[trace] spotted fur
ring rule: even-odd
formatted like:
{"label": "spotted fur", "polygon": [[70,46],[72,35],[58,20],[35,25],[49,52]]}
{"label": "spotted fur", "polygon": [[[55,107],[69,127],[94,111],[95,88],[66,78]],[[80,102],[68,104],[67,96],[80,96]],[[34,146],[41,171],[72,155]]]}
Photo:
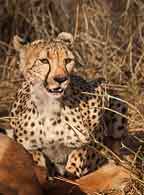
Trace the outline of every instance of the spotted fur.
{"label": "spotted fur", "polygon": [[[57,173],[64,175],[66,171],[78,177],[79,177],[88,173],[96,169],[103,161],[101,156],[93,148],[93,152],[88,146],[95,146],[96,150],[99,147],[96,141],[103,142],[105,137],[110,138],[121,140],[127,133],[127,122],[123,116],[118,114],[118,112],[126,114],[127,109],[125,104],[121,101],[109,99],[108,93],[103,84],[96,81],[92,81],[88,82],[81,78],[82,77],[72,75],[72,70],[75,62],[72,50],[72,36],[66,33],[65,33],[52,40],[40,40],[24,45],[20,45],[20,38],[16,37],[14,41],[15,48],[19,51],[20,59],[20,69],[25,77],[25,81],[22,85],[17,94],[16,99],[12,107],[11,114],[11,125],[14,130],[14,137],[16,141],[20,143],[35,156],[34,158],[38,163],[39,165],[48,166],[48,161],[52,162]],[[116,112],[106,110],[105,108],[114,109]]]}

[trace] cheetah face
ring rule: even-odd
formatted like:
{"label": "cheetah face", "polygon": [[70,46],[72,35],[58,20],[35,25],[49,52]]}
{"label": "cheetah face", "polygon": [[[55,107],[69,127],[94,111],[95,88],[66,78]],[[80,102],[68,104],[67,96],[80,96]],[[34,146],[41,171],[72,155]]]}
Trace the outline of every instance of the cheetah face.
{"label": "cheetah face", "polygon": [[[73,69],[75,60],[74,61],[74,56],[70,48],[70,43],[71,45],[73,40],[72,36],[68,33],[61,33],[58,37],[52,40],[41,40],[35,41],[26,45],[21,46],[20,41],[22,42],[20,38],[16,36],[14,39],[14,44],[15,48],[19,47],[20,59],[20,69],[24,76],[26,80],[30,81],[33,85],[38,84],[42,87],[44,87],[49,97],[59,98],[62,97],[69,84],[70,80],[70,75]],[[19,38],[19,43],[18,41]]]}

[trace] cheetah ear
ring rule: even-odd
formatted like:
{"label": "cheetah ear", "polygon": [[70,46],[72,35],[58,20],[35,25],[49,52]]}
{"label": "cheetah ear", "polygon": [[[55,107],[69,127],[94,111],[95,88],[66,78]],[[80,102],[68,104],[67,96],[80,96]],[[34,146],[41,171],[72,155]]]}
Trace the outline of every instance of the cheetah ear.
{"label": "cheetah ear", "polygon": [[69,47],[72,47],[74,42],[74,38],[72,34],[70,33],[65,32],[62,32],[58,35],[57,39],[64,41]]}
{"label": "cheetah ear", "polygon": [[24,38],[19,37],[21,36],[15,35],[13,39],[13,44],[14,48],[16,51],[20,51],[24,46],[25,45],[30,42],[30,38],[27,36],[22,37]]}

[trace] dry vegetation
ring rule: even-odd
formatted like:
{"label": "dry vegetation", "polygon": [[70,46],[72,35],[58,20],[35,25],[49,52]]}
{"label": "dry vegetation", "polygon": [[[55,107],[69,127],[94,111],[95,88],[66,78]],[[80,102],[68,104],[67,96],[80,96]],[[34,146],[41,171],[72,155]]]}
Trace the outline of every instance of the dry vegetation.
{"label": "dry vegetation", "polygon": [[[136,150],[130,149],[126,140],[126,148],[134,154],[135,158],[131,163],[134,170],[137,163],[139,173],[140,172],[144,172],[144,4],[142,0],[54,0],[56,1],[48,0],[28,0],[0,0],[0,57],[0,117],[7,117],[10,106],[14,98],[15,93],[23,78],[19,72],[16,62],[16,54],[11,43],[12,41],[13,35],[17,34],[26,36],[29,35],[32,40],[36,38],[45,38],[55,36],[58,32],[65,31],[72,32],[76,40],[74,46],[77,63],[77,69],[74,71],[78,74],[82,74],[86,79],[103,78],[107,81],[107,86],[117,91],[121,94],[123,98],[127,103],[129,107],[129,120],[130,142]],[[124,194],[133,195],[140,195],[144,194],[144,182],[141,175],[138,181],[130,181]],[[1,118],[0,123],[0,127],[8,127],[8,120],[5,118]],[[118,195],[118,192],[110,192],[109,195],[114,193]]]}

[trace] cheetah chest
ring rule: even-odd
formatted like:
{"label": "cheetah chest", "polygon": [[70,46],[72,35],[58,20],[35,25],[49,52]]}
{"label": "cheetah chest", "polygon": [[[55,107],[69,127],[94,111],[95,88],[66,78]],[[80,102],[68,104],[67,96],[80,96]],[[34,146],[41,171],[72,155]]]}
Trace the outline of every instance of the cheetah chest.
{"label": "cheetah chest", "polygon": [[[62,144],[68,147],[79,147],[84,144],[90,142],[90,136],[89,132],[87,128],[83,123],[82,117],[81,117],[80,113],[66,107],[65,109],[60,110],[60,112],[57,112],[53,115],[45,117],[42,118],[43,132],[43,139],[44,143],[43,143],[45,146],[52,143]],[[76,111],[76,107],[75,110]]]}
{"label": "cheetah chest", "polygon": [[[81,145],[90,143],[92,139],[92,135],[94,131],[95,134],[99,133],[99,122],[98,118],[99,116],[99,112],[94,108],[90,110],[86,103],[85,104],[85,109],[81,109],[80,103],[76,106],[72,107],[69,105],[57,105],[57,109],[54,109],[55,105],[53,103],[53,112],[49,113],[50,112],[43,112],[43,114],[41,114],[41,123],[43,126],[43,135],[41,139],[43,140],[43,144],[44,146],[48,145],[52,143],[62,144],[67,147],[71,147],[73,148],[80,147]],[[96,114],[90,114],[92,113],[90,112],[94,113]]]}

